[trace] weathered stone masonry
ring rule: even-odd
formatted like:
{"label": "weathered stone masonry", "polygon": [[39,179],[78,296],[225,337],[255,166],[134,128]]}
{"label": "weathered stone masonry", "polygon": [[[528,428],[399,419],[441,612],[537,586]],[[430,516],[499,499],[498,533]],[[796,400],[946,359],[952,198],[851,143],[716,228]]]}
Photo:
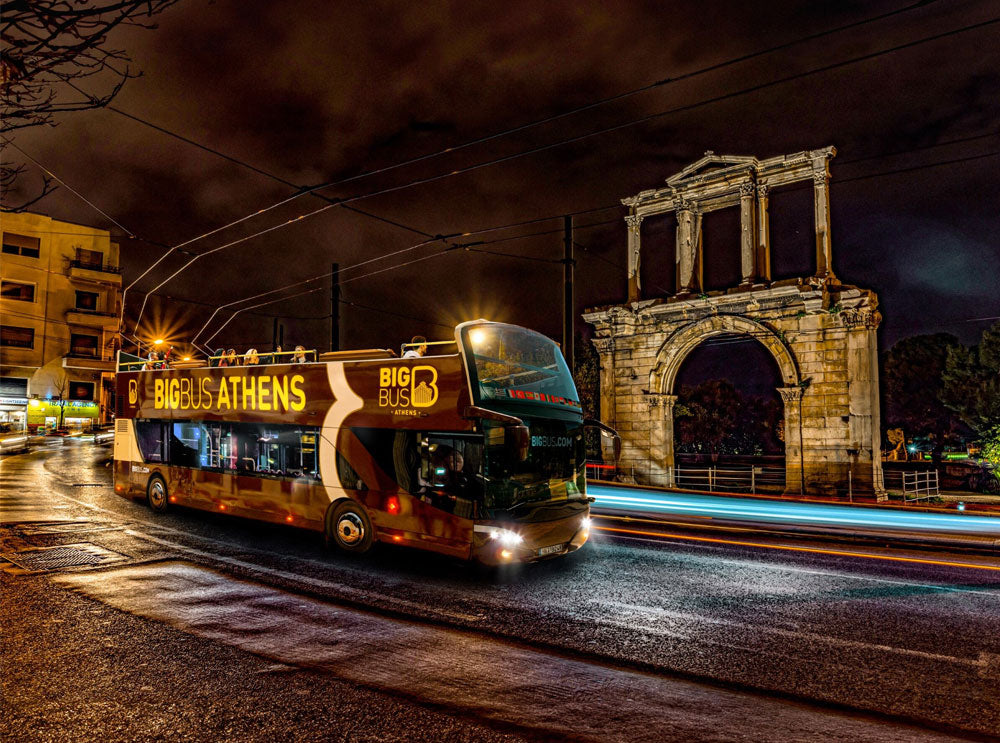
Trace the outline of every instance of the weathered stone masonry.
{"label": "weathered stone masonry", "polygon": [[[687,354],[706,339],[727,333],[754,337],[774,355],[783,381],[779,391],[785,406],[786,492],[847,490],[849,475],[855,490],[882,491],[880,448],[876,332],[880,319],[874,292],[840,283],[833,274],[829,216],[828,164],[835,151],[827,148],[761,161],[751,157],[719,157],[711,153],[668,180],[666,189],[645,191],[622,202],[629,206],[628,227],[629,303],[587,311],[583,317],[596,328],[595,344],[601,359],[601,416],[622,435],[622,461],[660,482],[669,481],[674,463],[673,420],[676,376]],[[770,276],[770,239],[768,223],[768,196],[770,189],[809,179],[814,184],[817,272],[811,277],[772,282]],[[703,293],[701,219],[705,212],[738,205],[741,213],[741,284],[727,291]],[[644,217],[677,211],[677,293],[665,298],[640,299],[641,223]]]}

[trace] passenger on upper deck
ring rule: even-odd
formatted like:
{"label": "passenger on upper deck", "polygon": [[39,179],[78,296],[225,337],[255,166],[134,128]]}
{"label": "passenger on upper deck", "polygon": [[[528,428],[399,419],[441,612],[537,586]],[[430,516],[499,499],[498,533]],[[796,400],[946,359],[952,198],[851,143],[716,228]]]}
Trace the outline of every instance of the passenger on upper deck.
{"label": "passenger on upper deck", "polygon": [[427,341],[425,337],[421,335],[417,335],[412,338],[408,348],[403,354],[402,358],[418,358],[426,355],[427,349]]}
{"label": "passenger on upper deck", "polygon": [[261,362],[256,348],[251,348],[245,353],[244,358],[244,365],[257,365]]}
{"label": "passenger on upper deck", "polygon": [[295,345],[294,353],[291,358],[291,363],[304,363],[307,361],[304,347],[301,345]]}
{"label": "passenger on upper deck", "polygon": [[240,366],[239,357],[237,357],[235,349],[230,348],[226,352],[224,356],[220,361],[219,366],[222,367]]}

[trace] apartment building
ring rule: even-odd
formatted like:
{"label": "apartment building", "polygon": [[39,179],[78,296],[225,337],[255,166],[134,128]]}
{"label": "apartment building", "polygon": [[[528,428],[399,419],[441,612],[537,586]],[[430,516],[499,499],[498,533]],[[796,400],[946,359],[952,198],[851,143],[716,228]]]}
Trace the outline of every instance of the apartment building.
{"label": "apartment building", "polygon": [[107,422],[113,410],[113,374],[122,281],[119,265],[119,248],[108,231],[54,219],[45,215],[25,212],[1,214],[2,250],[0,257],[0,420],[33,430],[61,427],[84,429]]}

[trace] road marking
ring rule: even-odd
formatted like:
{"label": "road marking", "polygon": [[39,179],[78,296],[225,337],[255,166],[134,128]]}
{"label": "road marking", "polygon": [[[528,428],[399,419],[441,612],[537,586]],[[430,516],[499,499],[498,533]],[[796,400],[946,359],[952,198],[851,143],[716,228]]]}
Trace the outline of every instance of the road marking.
{"label": "road marking", "polygon": [[233,646],[280,663],[320,670],[369,688],[535,732],[581,740],[645,742],[701,739],[709,729],[717,739],[744,739],[751,719],[755,736],[767,740],[861,740],[877,742],[954,740],[940,733],[736,691],[568,658],[473,633],[392,619],[289,593],[257,582],[237,580],[194,564],[175,562],[55,576],[52,580],[115,608],[164,623],[188,633]]}
{"label": "road marking", "polygon": [[593,526],[595,530],[612,533],[669,539],[752,547],[756,548],[868,559],[907,563],[985,570],[1000,572],[1000,565],[990,565],[888,555],[880,555],[840,550],[834,550],[786,545],[777,545],[737,540],[729,540],[711,537],[701,537],[672,533],[634,530],[612,527]]}

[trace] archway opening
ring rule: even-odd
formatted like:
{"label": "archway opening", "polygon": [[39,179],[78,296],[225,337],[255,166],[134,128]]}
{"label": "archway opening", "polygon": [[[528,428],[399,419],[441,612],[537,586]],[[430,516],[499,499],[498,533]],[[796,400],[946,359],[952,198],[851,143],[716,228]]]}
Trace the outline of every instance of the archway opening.
{"label": "archway opening", "polygon": [[726,492],[767,491],[781,492],[785,485],[784,405],[776,389],[785,385],[773,353],[755,338],[737,332],[713,336],[700,343],[681,361],[672,392],[678,397],[674,407],[674,447],[677,486]]}

